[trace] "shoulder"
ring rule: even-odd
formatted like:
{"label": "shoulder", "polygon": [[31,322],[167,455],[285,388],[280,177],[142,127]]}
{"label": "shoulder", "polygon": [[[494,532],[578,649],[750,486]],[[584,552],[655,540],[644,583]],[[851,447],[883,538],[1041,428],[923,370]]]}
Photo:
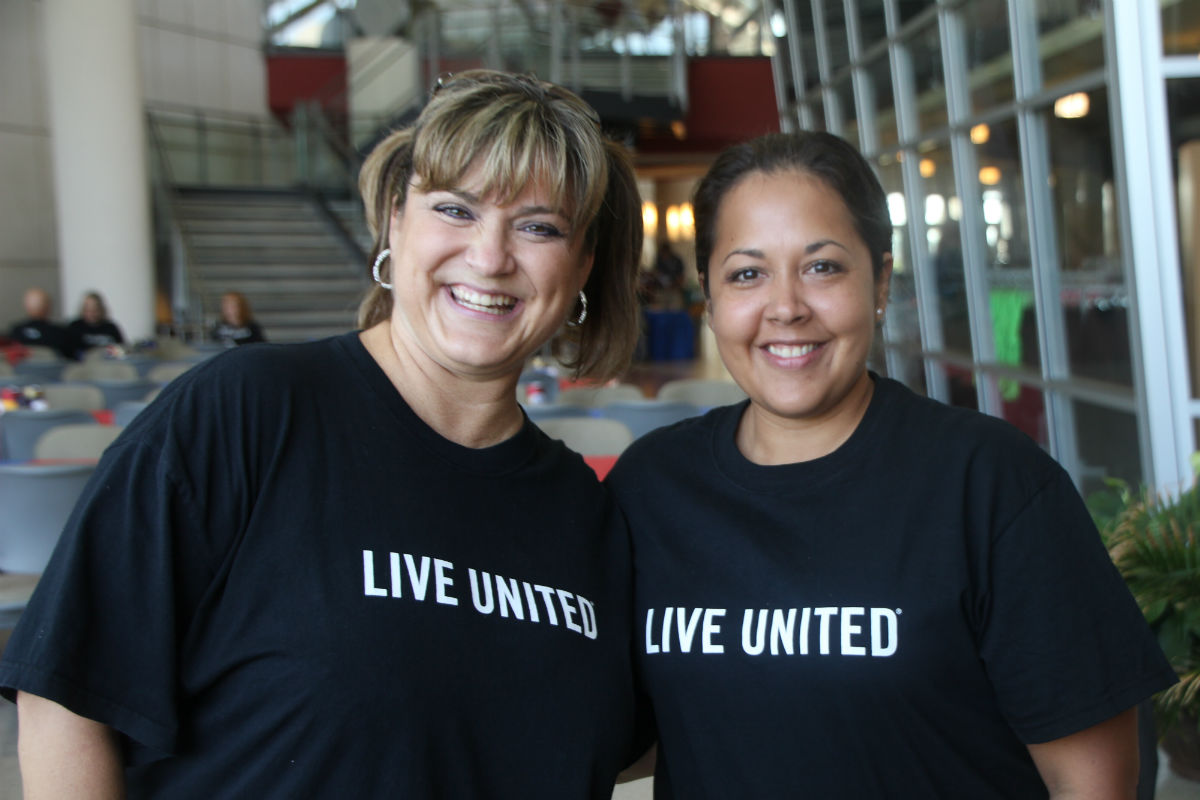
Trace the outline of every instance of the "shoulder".
{"label": "shoulder", "polygon": [[871,440],[877,447],[878,464],[883,465],[903,483],[908,480],[956,482],[973,495],[1007,496],[1014,502],[1031,497],[1052,481],[1070,481],[1062,467],[1034,440],[1006,421],[972,409],[951,406],[916,394],[905,386],[889,379],[879,378],[876,383],[879,403]]}
{"label": "shoulder", "polygon": [[703,462],[702,455],[709,452],[717,428],[739,418],[745,406],[745,401],[733,405],[717,407],[700,416],[692,417],[655,430],[637,439],[622,453],[606,481],[619,491],[624,484],[640,482],[648,473],[661,473],[672,470],[681,463],[694,464]]}
{"label": "shoulder", "polygon": [[881,421],[895,431],[913,436],[925,436],[938,435],[938,444],[967,448],[996,448],[1031,454],[1043,452],[1036,442],[1007,421],[983,413],[975,409],[952,406],[917,394],[899,382],[886,378],[876,378],[876,385]]}

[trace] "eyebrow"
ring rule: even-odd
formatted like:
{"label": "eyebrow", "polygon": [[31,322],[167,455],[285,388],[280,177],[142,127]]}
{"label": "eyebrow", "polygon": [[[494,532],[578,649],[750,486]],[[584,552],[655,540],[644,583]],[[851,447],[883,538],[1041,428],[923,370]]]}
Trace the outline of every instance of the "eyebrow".
{"label": "eyebrow", "polygon": [[[530,206],[524,206],[517,209],[517,216],[523,216],[537,214],[552,214],[560,217],[565,220],[569,218],[563,211],[543,205],[534,205]],[[471,204],[479,204],[485,201],[484,199],[470,191],[458,189],[449,189],[448,192]]]}
{"label": "eyebrow", "polygon": [[[811,243],[806,246],[804,250],[805,255],[810,255],[828,246],[835,246],[849,253],[848,248],[836,240],[830,239],[823,239]],[[729,252],[722,261],[723,263],[733,256],[738,255],[745,255],[754,258],[765,259],[765,252],[756,248],[738,248]]]}

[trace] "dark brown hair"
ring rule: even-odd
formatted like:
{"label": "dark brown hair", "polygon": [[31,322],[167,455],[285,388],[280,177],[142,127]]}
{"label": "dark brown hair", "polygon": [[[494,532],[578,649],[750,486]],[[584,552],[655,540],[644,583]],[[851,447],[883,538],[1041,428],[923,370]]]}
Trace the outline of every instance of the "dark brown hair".
{"label": "dark brown hair", "polygon": [[870,166],[858,151],[844,139],[824,131],[766,135],[726,149],[716,159],[696,189],[693,200],[696,236],[695,244],[697,268],[707,296],[708,290],[707,273],[714,246],[715,230],[721,203],[730,190],[748,175],[758,172],[769,174],[792,170],[819,178],[840,195],[850,213],[856,230],[870,251],[875,279],[881,277],[884,255],[892,251],[892,227],[885,193]]}

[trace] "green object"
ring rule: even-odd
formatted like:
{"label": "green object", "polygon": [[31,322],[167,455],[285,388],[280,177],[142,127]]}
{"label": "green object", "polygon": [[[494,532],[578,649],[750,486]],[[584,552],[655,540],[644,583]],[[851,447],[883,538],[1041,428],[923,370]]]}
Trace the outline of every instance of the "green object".
{"label": "green object", "polygon": [[[996,360],[1001,363],[1019,365],[1022,357],[1021,334],[1021,323],[1025,311],[1033,302],[1033,296],[1030,291],[1021,289],[1001,289],[991,289],[989,296]],[[998,384],[1004,401],[1015,401],[1020,394],[1020,387],[1017,381],[1010,379],[1001,379]]]}
{"label": "green object", "polygon": [[1174,725],[1195,725],[1200,715],[1200,489],[1196,485],[1174,497],[1157,497],[1148,491],[1134,492],[1120,481],[1109,481],[1110,490],[1088,500],[1113,560],[1156,634],[1161,647],[1179,677],[1180,682],[1158,694],[1155,701],[1160,720],[1160,733],[1167,734]]}

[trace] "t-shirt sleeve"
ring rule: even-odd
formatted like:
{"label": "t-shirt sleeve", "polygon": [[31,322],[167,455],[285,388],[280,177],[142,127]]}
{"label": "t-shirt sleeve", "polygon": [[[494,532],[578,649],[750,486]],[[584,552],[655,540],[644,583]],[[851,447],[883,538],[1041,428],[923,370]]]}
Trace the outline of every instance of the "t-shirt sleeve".
{"label": "t-shirt sleeve", "polygon": [[197,527],[198,514],[186,488],[158,449],[131,439],[109,449],[73,511],[54,554],[0,661],[0,686],[10,699],[20,690],[51,699],[78,714],[104,723],[148,746],[168,753],[175,747],[177,731],[178,651],[195,606],[212,577],[213,547]]}
{"label": "t-shirt sleeve", "polygon": [[980,651],[1006,719],[1024,743],[1043,743],[1074,733],[1113,717],[1175,681],[1175,677],[1134,600],[1110,558],[1079,495],[1064,472],[1058,469],[993,540],[989,563],[987,591],[982,596],[985,612]]}

